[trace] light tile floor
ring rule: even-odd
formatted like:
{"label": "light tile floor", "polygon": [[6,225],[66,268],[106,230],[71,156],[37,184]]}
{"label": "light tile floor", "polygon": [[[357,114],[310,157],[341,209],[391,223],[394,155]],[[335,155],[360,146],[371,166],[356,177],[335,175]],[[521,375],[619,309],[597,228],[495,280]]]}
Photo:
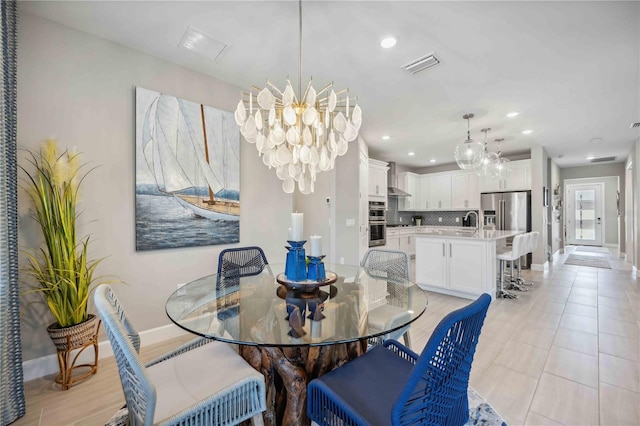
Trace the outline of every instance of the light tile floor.
{"label": "light tile floor", "polygon": [[[497,300],[491,304],[478,346],[471,373],[471,385],[491,403],[510,425],[640,425],[640,286],[629,264],[621,260],[612,249],[609,258],[612,270],[568,265],[563,265],[566,255],[555,261],[548,271],[523,271],[524,278],[534,281],[534,285],[515,300]],[[101,368],[97,375],[80,385],[62,393],[49,376],[26,383],[27,414],[12,425],[102,425],[124,402],[113,357],[100,361]],[[430,293],[428,311],[410,327],[413,350],[420,351],[438,322],[449,312],[470,302],[465,299]],[[143,357],[150,359],[189,338],[141,348]],[[581,255],[603,255],[598,253],[580,252]],[[570,246],[567,254],[576,249]]]}
{"label": "light tile floor", "polygon": [[[534,281],[528,292],[517,292],[519,298],[515,300],[496,300],[490,307],[480,339],[471,373],[471,385],[492,404],[510,425],[590,425],[640,425],[640,286],[630,265],[622,260],[613,249],[607,254],[578,251],[580,255],[608,257],[612,270],[562,264],[575,247],[568,247],[566,252],[546,271],[523,271],[523,278]],[[466,300],[430,293],[428,310],[411,329],[413,349],[420,350],[441,317],[449,311],[467,304]]]}

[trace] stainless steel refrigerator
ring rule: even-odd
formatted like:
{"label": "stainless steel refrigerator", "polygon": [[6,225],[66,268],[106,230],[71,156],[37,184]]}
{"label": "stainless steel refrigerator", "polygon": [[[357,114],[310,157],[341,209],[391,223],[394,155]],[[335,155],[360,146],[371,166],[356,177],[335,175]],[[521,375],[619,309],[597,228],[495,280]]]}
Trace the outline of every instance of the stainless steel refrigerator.
{"label": "stainless steel refrigerator", "polygon": [[[508,230],[513,230],[527,232],[531,232],[531,196],[530,191],[520,191],[518,192],[488,193],[481,194],[480,224],[485,229]],[[522,259],[522,267],[528,268],[531,261],[531,253]],[[512,239],[508,239],[507,244],[510,244]]]}

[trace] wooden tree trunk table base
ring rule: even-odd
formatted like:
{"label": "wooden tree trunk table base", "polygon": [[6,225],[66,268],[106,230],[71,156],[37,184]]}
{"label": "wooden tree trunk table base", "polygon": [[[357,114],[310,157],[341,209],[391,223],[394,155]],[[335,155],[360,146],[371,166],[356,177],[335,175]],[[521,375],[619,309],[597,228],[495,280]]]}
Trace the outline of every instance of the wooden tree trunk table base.
{"label": "wooden tree trunk table base", "polygon": [[310,421],[306,414],[307,384],[312,380],[365,353],[368,343],[365,339],[355,342],[323,346],[301,347],[265,347],[240,345],[240,353],[253,367],[264,375],[266,383],[266,397],[267,409],[264,415],[264,421],[266,426],[275,426],[310,425]]}

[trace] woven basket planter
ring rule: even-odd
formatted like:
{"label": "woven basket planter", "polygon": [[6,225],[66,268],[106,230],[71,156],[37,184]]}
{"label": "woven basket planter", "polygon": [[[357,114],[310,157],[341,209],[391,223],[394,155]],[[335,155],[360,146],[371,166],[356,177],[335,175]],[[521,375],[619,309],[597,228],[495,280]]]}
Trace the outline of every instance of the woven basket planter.
{"label": "woven basket planter", "polygon": [[[73,326],[65,327],[60,327],[56,322],[47,327],[47,330],[52,340],[58,351],[67,351],[84,345],[93,338],[96,333],[96,328],[97,318],[94,314],[89,314],[88,319],[81,323]],[[70,340],[66,337],[69,336]]]}

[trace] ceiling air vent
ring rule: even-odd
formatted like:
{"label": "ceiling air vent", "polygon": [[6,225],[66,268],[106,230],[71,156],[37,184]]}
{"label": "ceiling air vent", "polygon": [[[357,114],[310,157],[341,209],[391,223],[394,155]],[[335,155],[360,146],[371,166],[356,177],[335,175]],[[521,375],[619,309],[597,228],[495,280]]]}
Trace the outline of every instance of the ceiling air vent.
{"label": "ceiling air vent", "polygon": [[435,56],[435,53],[431,53],[431,54],[415,59],[404,65],[401,67],[406,71],[415,74],[419,72],[432,67],[439,64],[440,60]]}
{"label": "ceiling air vent", "polygon": [[595,158],[590,160],[591,163],[599,163],[604,162],[615,161],[616,159],[616,157],[614,156],[612,157],[607,157]]}
{"label": "ceiling air vent", "polygon": [[632,123],[630,126],[630,128],[636,128],[640,127],[640,122],[634,122],[636,123]]}

